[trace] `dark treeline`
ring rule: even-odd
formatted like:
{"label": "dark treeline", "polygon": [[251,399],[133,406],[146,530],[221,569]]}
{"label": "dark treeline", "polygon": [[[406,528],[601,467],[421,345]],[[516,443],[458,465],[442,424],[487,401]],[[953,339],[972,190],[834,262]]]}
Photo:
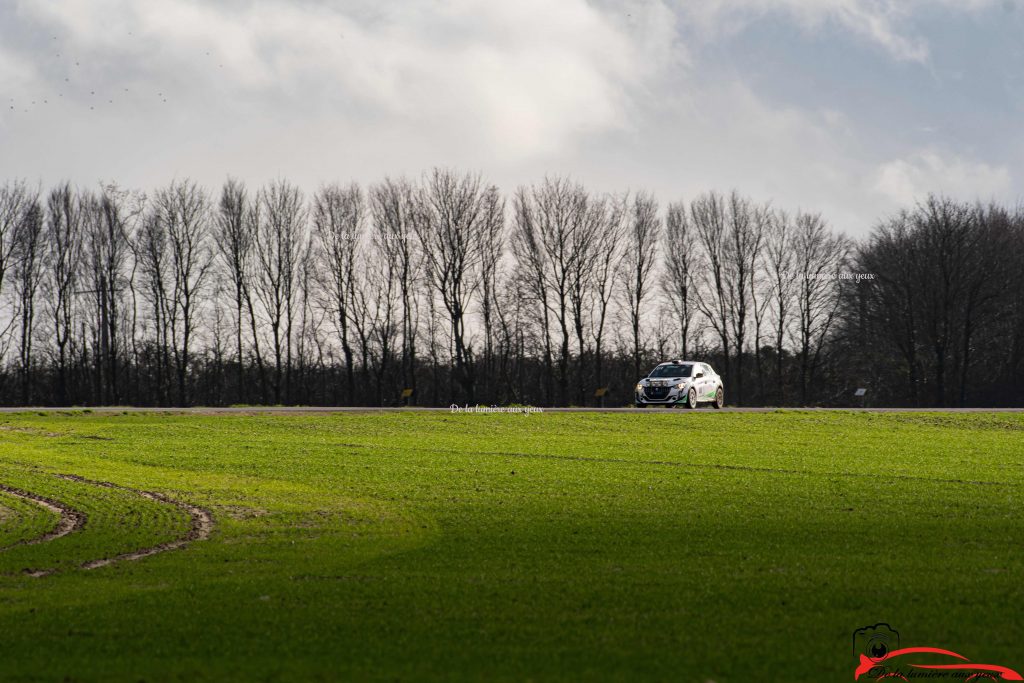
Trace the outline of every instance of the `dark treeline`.
{"label": "dark treeline", "polygon": [[882,222],[860,243],[832,231],[820,214],[785,211],[732,194],[709,193],[663,208],[648,194],[599,195],[566,178],[550,178],[506,196],[477,176],[436,169],[417,181],[389,178],[368,187],[326,184],[310,196],[284,180],[253,189],[231,179],[215,192],[181,180],[147,195],[110,186],[85,191],[66,184],[44,190],[19,181],[0,186],[0,402],[10,405],[226,405],[230,404],[437,405],[476,403],[551,405],[628,405],[636,380],[661,360],[683,357],[707,360],[725,377],[728,402],[749,405],[1024,405],[1024,212],[933,197]]}

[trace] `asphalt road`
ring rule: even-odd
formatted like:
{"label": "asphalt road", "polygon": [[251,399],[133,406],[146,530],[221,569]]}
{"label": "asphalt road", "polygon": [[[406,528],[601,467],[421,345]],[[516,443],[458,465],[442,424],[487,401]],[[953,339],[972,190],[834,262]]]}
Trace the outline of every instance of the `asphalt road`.
{"label": "asphalt road", "polygon": [[[147,407],[113,406],[93,407],[76,406],[72,407],[0,407],[0,413],[91,411],[97,413],[141,412],[147,413],[246,414],[368,413],[399,412],[455,412],[449,407],[356,407],[298,406],[206,407]],[[1024,413],[1024,408],[830,408],[808,407],[804,408],[786,407],[727,407],[718,412],[707,406],[697,409],[702,412],[770,413],[780,411],[805,411],[826,412],[833,411],[895,413],[903,412],[950,413]],[[666,411],[666,407],[634,408],[567,407],[563,408],[532,408],[533,413],[643,413]],[[507,408],[504,412],[525,412],[518,408]],[[684,413],[691,412],[683,408],[675,408],[675,412]],[[486,411],[465,411],[486,415]]]}

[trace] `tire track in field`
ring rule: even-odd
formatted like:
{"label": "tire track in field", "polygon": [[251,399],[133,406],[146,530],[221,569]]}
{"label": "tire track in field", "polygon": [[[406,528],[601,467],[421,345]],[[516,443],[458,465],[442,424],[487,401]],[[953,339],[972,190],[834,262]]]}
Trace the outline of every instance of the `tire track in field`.
{"label": "tire track in field", "polygon": [[83,484],[131,492],[144,498],[176,507],[189,515],[190,521],[190,528],[184,535],[176,539],[133,551],[116,555],[87,561],[79,565],[79,568],[89,570],[104,567],[117,562],[138,560],[160,553],[183,548],[192,542],[208,539],[214,527],[212,514],[203,508],[159,493],[141,490],[109,482],[90,480],[76,475],[66,474],[56,474],[58,478]]}
{"label": "tire track in field", "polygon": [[84,526],[87,518],[85,514],[61,502],[19,489],[2,484],[0,484],[0,490],[7,494],[39,506],[58,515],[59,519],[57,525],[52,529],[38,536],[11,544],[0,548],[0,552],[24,545],[34,545],[54,540],[67,535],[80,529]]}
{"label": "tire track in field", "polygon": [[[175,539],[133,551],[86,561],[79,564],[78,568],[88,570],[100,568],[122,561],[133,561],[164,552],[183,548],[193,541],[207,540],[212,532],[214,526],[212,514],[203,508],[154,492],[141,490],[109,482],[96,481],[69,474],[54,474],[57,478],[81,484],[131,492],[143,498],[175,507],[189,515],[190,527],[185,534]],[[61,502],[0,483],[0,491],[38,505],[59,514],[60,520],[55,528],[39,536],[3,547],[0,551],[23,545],[32,545],[56,539],[82,529],[87,522],[87,515]],[[24,575],[39,578],[49,576],[58,572],[59,568],[25,570]]]}

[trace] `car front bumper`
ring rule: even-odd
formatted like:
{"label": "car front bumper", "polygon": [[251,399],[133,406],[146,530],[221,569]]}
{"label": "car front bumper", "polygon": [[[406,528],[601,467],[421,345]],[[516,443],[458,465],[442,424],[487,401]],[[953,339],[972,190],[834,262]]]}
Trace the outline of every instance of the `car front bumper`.
{"label": "car front bumper", "polygon": [[663,392],[651,392],[652,395],[648,395],[648,390],[646,389],[635,392],[635,402],[639,404],[672,404],[685,401],[689,387],[679,389],[673,386],[669,388],[668,393],[663,395]]}

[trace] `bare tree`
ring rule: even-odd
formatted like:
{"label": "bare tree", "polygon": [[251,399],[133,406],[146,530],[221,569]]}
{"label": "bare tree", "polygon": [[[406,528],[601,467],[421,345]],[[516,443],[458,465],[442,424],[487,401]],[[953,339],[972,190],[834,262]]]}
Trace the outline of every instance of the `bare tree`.
{"label": "bare tree", "polygon": [[768,210],[760,207],[734,192],[727,198],[712,192],[697,198],[691,205],[691,216],[701,250],[703,267],[696,290],[698,307],[718,338],[723,352],[726,382],[736,387],[737,402],[743,403],[743,360],[747,339],[749,320],[755,301],[753,293]]}
{"label": "bare tree", "polygon": [[504,251],[504,237],[505,229],[504,218],[505,206],[504,201],[496,188],[492,187],[486,190],[483,197],[483,225],[479,280],[481,284],[480,302],[484,336],[484,368],[485,384],[483,388],[485,393],[494,393],[491,383],[496,375],[495,363],[496,328],[503,299],[499,295],[499,285],[501,274],[501,264]]}
{"label": "bare tree", "polygon": [[857,260],[862,271],[876,274],[877,282],[865,304],[865,317],[871,321],[871,326],[887,338],[903,357],[911,404],[918,405],[920,398],[921,365],[919,359],[919,339],[921,334],[916,313],[919,303],[920,285],[915,276],[919,268],[920,256],[911,235],[911,218],[909,212],[903,211],[878,225],[868,241],[860,247]]}
{"label": "bare tree", "polygon": [[379,405],[385,404],[384,381],[391,363],[399,326],[396,322],[396,312],[399,307],[400,291],[395,273],[387,268],[383,262],[385,256],[374,239],[361,252],[361,257],[356,267],[356,276],[353,282],[353,294],[350,309],[350,320],[359,345],[360,363],[364,386],[374,386],[373,403]]}
{"label": "bare tree", "polygon": [[920,300],[923,305],[918,310],[932,358],[934,381],[934,405],[946,406],[948,398],[948,379],[951,357],[957,352],[958,324],[961,319],[960,307],[966,293],[968,275],[966,269],[970,264],[969,256],[974,250],[974,241],[981,232],[979,228],[981,215],[974,207],[948,199],[931,196],[915,211],[913,228],[924,257],[919,262],[921,269],[915,275],[920,281]]}
{"label": "bare tree", "polygon": [[17,317],[19,324],[18,371],[22,405],[30,405],[33,398],[33,371],[35,363],[33,341],[35,330],[36,305],[37,293],[44,275],[45,219],[38,197],[33,197],[25,206],[18,224],[14,238],[15,245],[13,274]]}
{"label": "bare tree", "polygon": [[[591,335],[594,345],[594,373],[595,383],[598,388],[604,388],[604,346],[606,327],[611,306],[616,294],[616,284],[619,278],[625,248],[626,221],[628,214],[628,198],[624,195],[618,198],[612,197],[605,199],[603,220],[597,226],[598,232],[594,249],[596,256],[591,273],[590,285],[592,290],[593,308],[591,315]],[[600,404],[604,401],[602,396]]]}
{"label": "bare tree", "polygon": [[258,225],[254,233],[253,250],[257,267],[254,279],[254,289],[269,322],[275,364],[272,387],[275,404],[280,403],[283,396],[289,396],[292,367],[292,347],[294,316],[293,305],[299,268],[298,258],[304,248],[306,213],[301,193],[298,188],[284,181],[277,181],[262,189],[257,198],[260,208]]}
{"label": "bare tree", "polygon": [[791,219],[785,212],[776,211],[768,223],[765,244],[765,276],[768,289],[767,304],[770,310],[770,318],[776,357],[775,385],[779,403],[785,404],[785,384],[783,372],[785,342],[789,333],[790,317],[798,279],[795,270],[795,249],[793,243],[793,224]]}
{"label": "bare tree", "polygon": [[584,187],[565,178],[546,178],[541,185],[529,189],[521,188],[515,198],[515,238],[520,253],[527,257],[531,278],[537,281],[535,287],[539,301],[545,308],[545,317],[551,316],[559,329],[559,351],[557,365],[558,402],[567,404],[572,333],[573,291],[577,292],[577,310],[582,318],[586,271],[582,263],[591,258],[592,233],[588,234],[588,198]]}
{"label": "bare tree", "polygon": [[[216,216],[216,242],[221,261],[231,284],[231,293],[235,310],[236,395],[238,402],[243,402],[246,394],[243,343],[244,312],[246,304],[252,301],[249,283],[252,267],[252,254],[255,222],[252,218],[252,209],[244,184],[230,178],[223,186]],[[261,382],[264,376],[263,361],[258,338],[253,324],[253,345]],[[251,322],[255,324],[254,313]]]}
{"label": "bare tree", "polygon": [[728,271],[728,215],[725,201],[721,195],[712,192],[700,196],[691,203],[690,212],[705,267],[701,269],[696,283],[697,305],[700,311],[717,336],[723,353],[725,379],[728,387],[732,377],[730,283],[731,275]]}
{"label": "bare tree", "polygon": [[[303,252],[300,258],[298,285],[299,330],[296,337],[297,380],[295,384],[301,394],[298,400],[305,403],[312,402],[315,391],[313,372],[316,367],[322,369],[323,349],[321,332],[326,311],[316,305],[318,292],[318,271],[320,267],[317,257],[317,247],[313,239],[307,239],[304,243]],[[325,393],[322,389],[320,395]]]}
{"label": "bare tree", "polygon": [[98,395],[100,402],[118,404],[121,400],[119,369],[121,362],[121,324],[131,251],[129,222],[137,215],[135,209],[129,205],[129,193],[113,185],[107,185],[98,197],[88,197],[84,203],[85,231],[86,235],[85,252],[89,267],[88,294],[92,295],[96,312],[94,340]]}
{"label": "bare tree", "polygon": [[[170,373],[170,340],[169,323],[172,300],[169,270],[169,259],[166,232],[157,210],[153,208],[146,213],[135,236],[135,252],[143,298],[149,306],[150,320],[152,325],[154,362],[156,403],[164,403],[168,400],[167,389]],[[144,322],[143,331],[147,328]]]}
{"label": "bare tree", "polygon": [[0,187],[0,293],[3,292],[6,276],[16,256],[18,230],[36,200],[36,195],[30,191],[25,182],[7,182]]}
{"label": "bare tree", "polygon": [[422,278],[422,256],[419,251],[414,229],[416,205],[414,185],[404,179],[395,180],[386,177],[380,184],[371,187],[369,191],[370,204],[378,247],[384,256],[384,266],[397,284],[401,302],[402,381],[412,393],[410,402],[416,403],[416,341],[418,322],[418,299],[416,295],[416,288]]}
{"label": "bare tree", "polygon": [[966,406],[973,368],[975,341],[980,330],[993,328],[1001,318],[1012,320],[1013,302],[1019,302],[1018,294],[1024,281],[1018,258],[1019,251],[1024,242],[1024,218],[1019,209],[1016,215],[1001,207],[992,205],[974,209],[977,216],[974,232],[967,241],[963,266],[964,281],[962,302],[959,306],[960,356],[959,386],[957,400],[959,406]]}
{"label": "bare tree", "polygon": [[580,405],[586,405],[588,377],[587,373],[589,330],[592,326],[590,319],[594,311],[595,277],[603,265],[602,260],[608,257],[599,251],[605,246],[601,241],[605,235],[609,217],[608,199],[594,197],[580,188],[577,210],[581,215],[578,225],[571,235],[570,247],[572,255],[569,264],[568,292],[578,356],[576,367],[577,393],[576,399]]}
{"label": "bare tree", "polygon": [[57,366],[55,394],[55,402],[59,405],[68,405],[67,374],[75,321],[75,295],[83,249],[82,210],[78,195],[67,182],[50,191],[47,203],[46,244],[48,269],[47,296],[48,308],[53,327]]}
{"label": "bare tree", "polygon": [[796,270],[800,278],[797,294],[798,328],[798,353],[800,360],[800,382],[801,402],[806,405],[808,401],[808,387],[816,370],[824,343],[835,319],[839,301],[839,273],[848,256],[848,243],[844,236],[831,234],[820,214],[797,214],[794,238],[795,260]]}
{"label": "bare tree", "polygon": [[670,204],[667,211],[664,244],[665,277],[662,281],[662,286],[675,318],[674,327],[678,330],[680,351],[683,358],[689,358],[691,349],[691,328],[696,310],[694,286],[695,275],[699,268],[699,254],[696,243],[696,237],[685,204],[680,202]]}
{"label": "bare tree", "polygon": [[480,267],[486,235],[489,229],[485,198],[488,190],[484,188],[478,175],[459,175],[451,171],[436,169],[425,178],[423,190],[419,194],[420,207],[415,229],[423,248],[426,268],[430,281],[448,313],[454,365],[453,375],[467,401],[475,402],[475,361],[466,325],[466,319],[472,299],[480,284]]}
{"label": "bare tree", "polygon": [[547,258],[531,191],[521,186],[517,192],[513,202],[514,221],[511,237],[511,248],[515,265],[514,277],[517,287],[530,308],[535,309],[541,327],[544,398],[550,402],[554,394],[552,384],[553,374],[553,355],[551,345],[551,312],[549,304],[549,287]]}
{"label": "bare tree", "polygon": [[736,371],[734,382],[736,389],[737,403],[742,405],[744,400],[744,376],[743,369],[744,349],[747,337],[749,318],[753,304],[752,294],[755,287],[755,279],[762,244],[766,211],[756,206],[750,201],[733,192],[729,198],[729,217],[727,251],[727,268],[729,275],[727,282],[729,316],[732,324],[732,336],[735,346]]}
{"label": "bare tree", "polygon": [[[0,186],[0,302],[6,298],[5,286],[9,271],[16,262],[17,257],[19,232],[36,200],[36,196],[30,191],[24,182],[18,181]],[[0,359],[4,358],[12,340],[12,333],[16,326],[20,301],[16,296],[13,301],[14,308],[8,313],[0,312]],[[0,382],[4,381],[0,373]]]}
{"label": "bare tree", "polygon": [[313,220],[314,229],[324,266],[322,283],[327,299],[325,305],[330,312],[340,339],[345,367],[347,400],[350,405],[355,400],[354,391],[355,386],[353,350],[350,335],[350,311],[354,294],[356,251],[364,230],[366,211],[364,195],[359,187],[354,184],[347,187],[332,185],[321,188],[314,197]]}
{"label": "bare tree", "polygon": [[155,201],[157,226],[166,235],[167,265],[170,270],[168,279],[171,285],[171,295],[166,304],[172,351],[176,367],[178,401],[180,405],[188,405],[188,375],[201,300],[212,264],[212,253],[210,243],[210,204],[206,193],[193,182],[186,180],[175,182],[157,193]]}
{"label": "bare tree", "polygon": [[623,265],[624,291],[631,333],[634,375],[639,378],[642,373],[642,328],[644,303],[651,293],[650,281],[653,269],[657,261],[657,249],[660,236],[661,224],[656,201],[652,196],[642,193],[635,196],[630,207],[628,228]]}
{"label": "bare tree", "polygon": [[[441,339],[443,335],[443,316],[437,305],[437,297],[432,294],[426,296],[427,312],[427,352],[430,360],[431,374],[431,390],[430,401],[432,405],[438,405],[441,400],[443,370],[441,357],[442,351]],[[451,389],[450,382],[447,388]]]}
{"label": "bare tree", "polygon": [[[972,388],[987,384],[990,399],[1012,395],[1014,386],[1019,384],[1019,363],[1024,318],[1016,296],[1022,282],[1019,260],[1024,238],[1024,221],[1019,213],[1001,207],[973,205],[931,195],[914,209],[903,211],[878,224],[868,241],[860,245],[856,256],[857,270],[874,275],[873,281],[843,290],[846,340],[858,362],[854,369],[862,372],[876,368],[886,382],[876,381],[874,392],[884,396],[908,399],[913,406],[927,398],[933,405],[968,404]],[[989,361],[980,365],[976,359],[984,357]]]}
{"label": "bare tree", "polygon": [[525,342],[528,312],[534,309],[529,293],[525,289],[523,281],[515,276],[514,272],[500,279],[502,286],[496,290],[496,304],[494,309],[498,330],[498,349],[497,370],[500,385],[504,394],[501,398],[507,401],[522,402],[525,391],[523,384],[523,373],[525,362]]}

